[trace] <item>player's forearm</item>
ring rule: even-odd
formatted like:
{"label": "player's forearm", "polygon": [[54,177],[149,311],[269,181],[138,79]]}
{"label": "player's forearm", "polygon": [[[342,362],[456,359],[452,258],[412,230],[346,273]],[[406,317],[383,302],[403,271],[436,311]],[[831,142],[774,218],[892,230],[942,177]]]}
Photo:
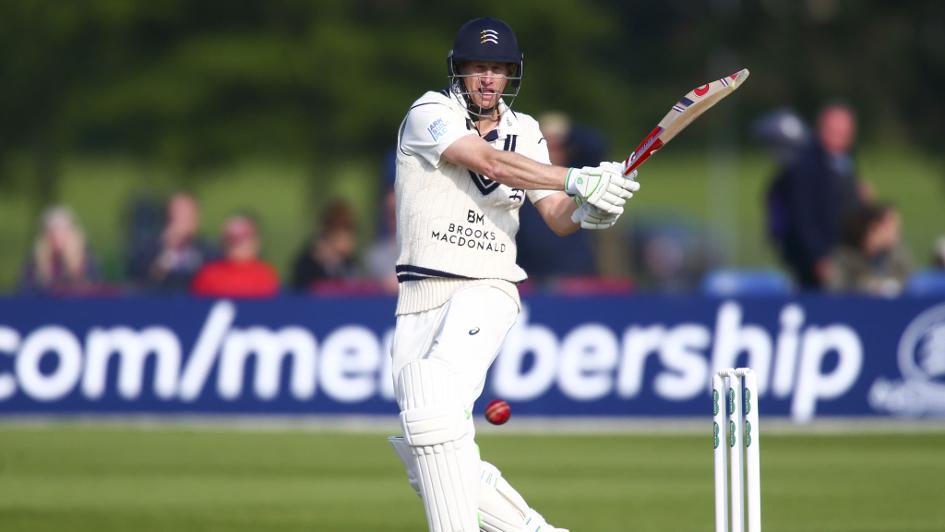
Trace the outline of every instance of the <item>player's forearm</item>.
{"label": "player's forearm", "polygon": [[540,163],[514,152],[494,150],[494,152],[487,160],[488,170],[483,173],[496,181],[513,188],[551,190],[564,190],[568,168]]}
{"label": "player's forearm", "polygon": [[442,154],[447,161],[471,170],[512,188],[550,190],[564,190],[568,169],[537,162],[520,154],[496,149],[475,135],[467,135],[453,142]]}
{"label": "player's forearm", "polygon": [[571,216],[577,207],[573,199],[563,192],[560,192],[539,200],[535,205],[547,226],[558,236],[567,236],[577,231],[580,227],[580,225],[572,221]]}

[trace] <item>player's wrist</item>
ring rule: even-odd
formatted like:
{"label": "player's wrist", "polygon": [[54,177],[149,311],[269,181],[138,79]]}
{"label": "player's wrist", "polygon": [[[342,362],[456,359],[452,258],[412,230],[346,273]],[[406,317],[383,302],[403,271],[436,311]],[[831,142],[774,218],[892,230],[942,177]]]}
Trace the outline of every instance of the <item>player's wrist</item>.
{"label": "player's wrist", "polygon": [[564,191],[568,194],[576,197],[580,194],[577,188],[577,181],[576,177],[580,174],[580,170],[576,168],[568,168],[565,178]]}

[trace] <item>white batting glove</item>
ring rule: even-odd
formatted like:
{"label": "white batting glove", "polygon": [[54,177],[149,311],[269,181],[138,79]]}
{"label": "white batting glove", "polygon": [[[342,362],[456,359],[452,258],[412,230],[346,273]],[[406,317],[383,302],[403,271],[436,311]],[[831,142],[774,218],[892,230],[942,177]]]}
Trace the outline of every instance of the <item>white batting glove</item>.
{"label": "white batting glove", "polygon": [[[625,199],[628,202],[639,189],[640,185],[637,180],[638,170],[636,169],[629,174],[623,177],[628,181],[624,185],[629,192]],[[622,175],[625,168],[624,163],[620,162],[602,162],[599,166],[607,169]]]}
{"label": "white batting glove", "polygon": [[[624,210],[622,206],[618,212],[607,212],[600,209],[589,203],[582,203],[580,207],[573,212],[571,218],[574,223],[579,224],[584,229],[595,230],[606,229],[614,226]],[[633,193],[638,191],[640,187],[639,183],[635,181],[638,172],[635,170],[626,177],[629,182],[627,185],[629,192],[627,200],[633,197]],[[605,162],[599,166],[606,167],[616,172],[622,173],[624,167],[622,162]]]}
{"label": "white batting glove", "polygon": [[580,225],[582,229],[597,230],[611,228],[616,222],[623,211],[622,207],[619,213],[608,213],[601,210],[586,202],[573,212],[571,218],[572,222]]}
{"label": "white batting glove", "polygon": [[[605,167],[612,171],[616,172],[622,175],[625,167],[623,162],[601,162],[599,166],[601,167]],[[625,178],[631,181],[635,182],[638,174],[638,169],[634,169],[629,175],[625,176]],[[638,187],[631,190],[634,192],[636,191]]]}
{"label": "white batting glove", "polygon": [[570,169],[566,178],[565,191],[575,197],[575,201],[580,205],[587,203],[592,205],[607,213],[618,213],[626,202],[640,186],[635,182],[622,176],[622,167],[618,168],[619,163],[604,163],[596,167],[585,167],[581,169]]}

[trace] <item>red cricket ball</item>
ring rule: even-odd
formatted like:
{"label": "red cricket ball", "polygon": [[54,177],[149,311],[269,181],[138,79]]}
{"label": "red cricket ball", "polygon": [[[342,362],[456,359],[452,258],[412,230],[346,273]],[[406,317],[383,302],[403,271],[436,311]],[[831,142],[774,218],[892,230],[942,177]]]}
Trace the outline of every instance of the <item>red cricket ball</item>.
{"label": "red cricket ball", "polygon": [[485,410],[485,418],[491,423],[495,425],[499,425],[503,424],[509,420],[511,413],[510,405],[506,401],[496,399],[488,403]]}

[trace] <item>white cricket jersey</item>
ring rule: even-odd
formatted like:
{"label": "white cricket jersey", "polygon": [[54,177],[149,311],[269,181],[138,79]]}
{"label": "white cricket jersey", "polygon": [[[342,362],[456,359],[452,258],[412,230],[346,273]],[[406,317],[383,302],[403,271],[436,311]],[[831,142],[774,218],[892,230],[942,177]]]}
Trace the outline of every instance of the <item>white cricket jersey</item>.
{"label": "white cricket jersey", "polygon": [[[518,303],[517,284],[528,276],[516,263],[515,237],[519,226],[518,210],[527,196],[533,204],[555,191],[513,189],[442,158],[443,152],[456,140],[466,135],[478,135],[461,97],[448,90],[428,92],[413,104],[402,123],[398,137],[396,169],[397,238],[399,251],[396,269],[399,283],[397,314],[420,312],[443,305],[455,291],[472,283],[493,285],[507,293]],[[530,116],[509,110],[504,107],[498,127],[483,138],[497,149],[517,152],[536,161],[550,164],[547,148],[536,121]]]}

